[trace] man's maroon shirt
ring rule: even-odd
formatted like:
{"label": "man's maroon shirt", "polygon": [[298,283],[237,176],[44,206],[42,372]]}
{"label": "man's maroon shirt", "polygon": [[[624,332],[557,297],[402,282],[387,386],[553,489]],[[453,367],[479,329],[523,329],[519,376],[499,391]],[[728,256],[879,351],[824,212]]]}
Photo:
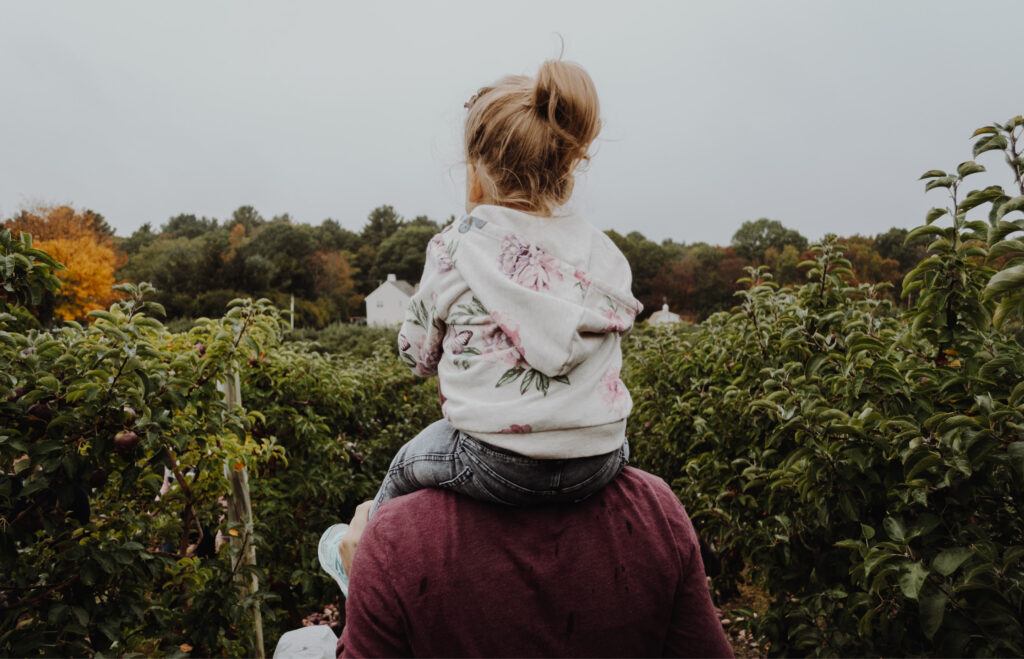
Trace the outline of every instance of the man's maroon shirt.
{"label": "man's maroon shirt", "polygon": [[695,532],[681,504],[663,480],[629,467],[605,489],[582,503],[525,508],[499,507],[441,490],[423,490],[391,501],[379,510],[363,534],[352,569],[345,629],[338,645],[339,655],[364,657],[421,656],[732,656],[710,598]]}

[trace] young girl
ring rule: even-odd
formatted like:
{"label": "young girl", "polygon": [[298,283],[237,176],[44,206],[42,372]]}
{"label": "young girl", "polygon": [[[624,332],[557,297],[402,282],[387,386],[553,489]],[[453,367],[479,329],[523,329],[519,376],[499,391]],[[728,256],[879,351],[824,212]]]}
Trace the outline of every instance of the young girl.
{"label": "young girl", "polygon": [[[622,334],[629,330],[642,305],[631,295],[630,265],[609,238],[580,216],[563,209],[573,190],[574,174],[600,130],[598,99],[592,80],[579,65],[548,60],[535,77],[510,76],[482,89],[466,105],[467,215],[435,236],[428,246],[424,273],[398,337],[400,356],[419,376],[439,376],[443,417],[399,450],[375,499],[373,511],[392,498],[426,487],[446,488],[488,502],[518,506],[583,500],[614,479],[627,463],[626,421],[632,401],[620,378]],[[321,556],[331,574],[339,572],[337,542],[345,528],[338,524],[323,535]]]}

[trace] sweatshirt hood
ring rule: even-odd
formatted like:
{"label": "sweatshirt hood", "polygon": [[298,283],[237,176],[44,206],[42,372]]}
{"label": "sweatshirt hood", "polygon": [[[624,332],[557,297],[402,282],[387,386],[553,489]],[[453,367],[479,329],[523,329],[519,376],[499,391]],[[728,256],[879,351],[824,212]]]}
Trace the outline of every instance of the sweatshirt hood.
{"label": "sweatshirt hood", "polygon": [[629,332],[642,306],[632,295],[629,264],[608,237],[575,214],[541,217],[502,207],[485,205],[477,207],[440,235],[446,253],[458,255],[452,263],[484,308],[529,366],[552,378],[565,375],[599,348],[608,334]]}

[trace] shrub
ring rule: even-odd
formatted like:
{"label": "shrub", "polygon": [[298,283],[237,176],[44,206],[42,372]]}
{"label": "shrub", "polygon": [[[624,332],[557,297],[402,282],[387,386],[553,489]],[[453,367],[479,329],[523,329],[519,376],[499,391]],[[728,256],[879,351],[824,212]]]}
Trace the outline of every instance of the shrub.
{"label": "shrub", "polygon": [[[171,333],[153,316],[162,314],[160,305],[146,300],[149,285],[119,287],[128,298],[105,312],[93,312],[90,326],[69,323],[51,331],[26,328],[24,307],[58,285],[51,272],[58,264],[31,248],[30,238],[15,241],[4,234],[0,256],[15,263],[2,304],[0,325],[0,509],[3,515],[0,538],[0,653],[7,655],[125,653],[253,654],[250,606],[262,602],[267,643],[301,622],[303,613],[339,596],[336,586],[320,570],[315,557],[318,534],[329,524],[349,517],[356,504],[372,495],[396,448],[439,414],[434,386],[416,379],[393,355],[393,336],[373,334],[378,343],[367,358],[320,354],[304,341],[280,345],[283,323],[271,302],[236,300],[222,319],[196,319],[183,332]],[[224,467],[250,469],[258,568],[240,567],[217,540],[245,534],[225,519],[224,498],[230,490]],[[217,385],[232,373],[242,373],[244,408],[228,408]],[[240,597],[236,576],[253,570],[264,585],[255,599]]]}
{"label": "shrub", "polygon": [[[275,340],[279,319],[265,303],[237,302],[222,320],[202,320],[187,334],[170,335],[152,316],[160,307],[144,300],[147,285],[119,287],[129,297],[106,312],[93,312],[94,322],[86,327],[71,322],[53,331],[0,331],[0,363],[5,364],[0,389],[0,502],[3,512],[0,557],[3,578],[0,590],[0,652],[8,655],[172,652],[183,642],[205,654],[245,652],[248,644],[241,604],[231,597],[231,559],[212,550],[213,535],[219,528],[228,534],[219,501],[225,494],[224,462],[255,464],[273,454],[272,447],[256,445],[246,436],[253,417],[226,407],[216,382]],[[162,491],[164,467],[176,476],[177,487]]]}
{"label": "shrub", "polygon": [[311,341],[310,349],[315,351],[363,358],[373,356],[382,346],[391,347],[391,354],[397,357],[397,328],[385,328],[345,323],[333,323],[320,330],[298,329],[288,335],[290,340]]}
{"label": "shrub", "polygon": [[261,542],[258,559],[270,591],[279,599],[274,608],[281,613],[267,615],[272,628],[280,632],[299,625],[303,615],[339,598],[338,586],[320,570],[317,558],[317,543],[320,533],[332,523],[349,520],[357,503],[373,497],[396,450],[429,423],[441,417],[435,384],[415,378],[394,355],[390,340],[368,358],[319,354],[307,350],[306,344],[286,344],[273,351],[251,369],[244,382],[243,400],[248,408],[261,410],[262,418],[253,426],[253,434],[260,439],[273,436],[276,445],[284,448],[284,454],[261,467],[251,481],[254,515]]}
{"label": "shrub", "polygon": [[[975,155],[1002,151],[1023,196],[1009,196],[999,185],[965,192],[966,180],[983,166],[968,160],[953,172],[927,171],[927,189],[949,191],[950,207],[932,210],[907,241],[930,237],[929,255],[906,276],[901,291],[913,304],[898,310],[882,285],[852,285],[851,264],[834,238],[813,246],[802,286],[778,287],[765,268],[748,269],[735,307],[692,327],[639,329],[625,344],[624,376],[636,402],[629,428],[637,464],[669,479],[723,566],[713,585],[723,595],[747,581],[766,593],[772,605],[746,622],[778,655],[976,655],[1024,653],[1024,349],[1019,340],[1024,248],[1014,235],[1024,229],[1024,164],[1017,146],[1024,118],[976,131]],[[251,606],[262,604],[267,643],[339,594],[315,560],[317,535],[373,494],[395,450],[439,414],[434,383],[417,381],[394,355],[394,332],[336,324],[283,339],[281,315],[270,301],[234,300],[222,319],[198,318],[171,332],[156,319],[162,312],[147,284],[119,286],[125,297],[85,326],[73,322],[45,331],[37,319],[56,289],[57,262],[32,247],[31,238],[0,232],[0,649],[4,655],[151,654],[252,655]],[[239,566],[215,539],[245,537],[247,531],[226,521],[223,502],[229,490],[225,467],[250,473],[258,567]],[[228,407],[216,383],[241,375],[243,408]],[[237,581],[252,572],[262,584],[257,597],[240,596]],[[967,216],[990,203],[988,221]]]}
{"label": "shrub", "polygon": [[[813,248],[815,259],[802,263],[809,281],[802,286],[779,289],[764,269],[750,269],[738,308],[712,316],[694,332],[653,331],[632,337],[624,373],[636,401],[631,429],[639,464],[670,478],[704,536],[722,555],[723,573],[714,585],[725,592],[744,579],[767,591],[772,606],[751,625],[770,640],[773,654],[862,655],[1018,655],[1024,652],[1024,382],[1024,349],[1015,337],[990,327],[992,308],[982,295],[990,276],[988,235],[1015,202],[992,188],[961,195],[964,179],[983,168],[969,160],[954,173],[928,172],[928,189],[944,188],[951,192],[951,207],[928,212],[927,224],[907,237],[933,236],[929,256],[905,278],[904,294],[916,298],[908,313],[896,311],[877,286],[851,286],[850,265],[833,239]],[[993,204],[990,222],[968,220],[965,214],[986,201]],[[934,224],[947,216],[947,228]]]}

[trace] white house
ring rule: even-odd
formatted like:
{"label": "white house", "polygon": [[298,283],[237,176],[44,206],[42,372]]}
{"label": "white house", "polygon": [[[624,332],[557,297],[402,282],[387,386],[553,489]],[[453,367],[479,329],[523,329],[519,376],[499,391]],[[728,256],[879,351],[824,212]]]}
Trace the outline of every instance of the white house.
{"label": "white house", "polygon": [[415,291],[415,287],[404,280],[398,280],[396,274],[388,274],[386,281],[365,297],[366,309],[366,320],[368,326],[392,326],[401,324],[404,319],[408,303]]}
{"label": "white house", "polygon": [[679,323],[681,320],[679,315],[670,311],[667,303],[663,305],[661,310],[652,313],[647,322],[652,325],[666,325]]}

